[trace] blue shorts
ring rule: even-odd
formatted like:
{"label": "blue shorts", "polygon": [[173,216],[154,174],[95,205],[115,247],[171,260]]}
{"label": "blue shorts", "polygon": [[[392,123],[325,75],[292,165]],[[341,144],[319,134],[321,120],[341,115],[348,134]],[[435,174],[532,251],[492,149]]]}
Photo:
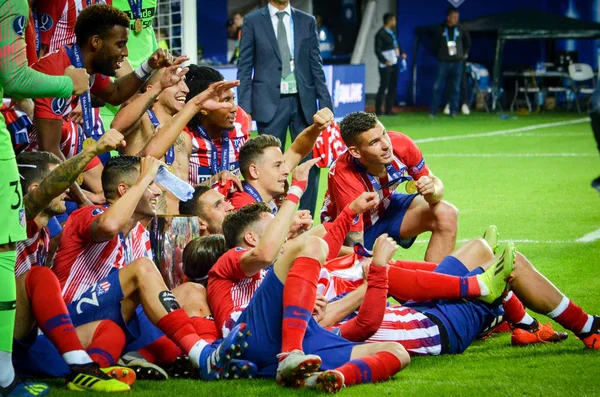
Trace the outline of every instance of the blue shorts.
{"label": "blue shorts", "polygon": [[24,377],[65,377],[70,373],[70,369],[57,349],[49,339],[43,334],[38,334],[37,326],[27,337],[22,340],[13,339],[13,353],[12,358],[15,369],[18,374]]}
{"label": "blue shorts", "polygon": [[[447,335],[447,346],[442,346],[442,353],[463,353],[467,348],[487,326],[499,316],[503,315],[502,305],[490,305],[480,300],[439,300],[428,302],[410,302],[404,305],[419,311],[428,316],[444,329],[439,332]],[[440,273],[457,276],[473,276],[484,272],[480,267],[470,272],[456,257],[447,256],[434,271]]]}
{"label": "blue shorts", "polygon": [[124,297],[120,283],[118,271],[114,270],[106,277],[91,287],[76,300],[70,303],[67,307],[73,323],[75,327],[95,321],[107,320],[111,320],[121,327],[125,332],[127,340],[133,339],[139,337],[140,331],[138,322],[130,321],[130,327],[125,321],[122,315],[121,302]]}
{"label": "blue shorts", "polygon": [[128,328],[138,329],[144,331],[139,333],[138,337],[128,339],[125,347],[123,351],[125,353],[138,350],[149,345],[161,337],[165,335],[162,331],[155,326],[149,319],[143,310],[142,306],[140,304],[136,309],[136,315],[128,324]]}
{"label": "blue shorts", "polygon": [[418,195],[414,194],[405,194],[394,192],[391,197],[390,205],[386,210],[383,216],[379,218],[377,222],[364,232],[364,245],[368,250],[372,249],[375,241],[380,235],[386,233],[396,241],[401,247],[406,249],[410,248],[417,237],[407,238],[400,237],[400,228],[406,212],[414,199]]}
{"label": "blue shorts", "polygon": [[[283,292],[284,286],[271,269],[267,274],[247,307],[240,316],[237,323],[246,323],[252,335],[248,339],[249,346],[242,355],[244,359],[254,362],[259,368],[258,376],[275,377],[278,361],[276,355],[280,353],[282,344]],[[352,348],[360,343],[351,342],[326,330],[317,324],[311,316],[303,343],[304,353],[317,354],[322,358],[322,369],[331,369],[339,367],[350,360]]]}

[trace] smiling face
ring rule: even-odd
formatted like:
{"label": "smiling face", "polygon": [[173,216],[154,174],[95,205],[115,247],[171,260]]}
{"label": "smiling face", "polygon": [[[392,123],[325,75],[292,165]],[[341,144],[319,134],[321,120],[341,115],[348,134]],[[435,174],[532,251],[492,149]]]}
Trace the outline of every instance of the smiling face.
{"label": "smiling face", "polygon": [[163,107],[170,114],[174,115],[181,110],[185,106],[186,100],[186,96],[189,91],[188,87],[183,78],[179,83],[162,91],[162,92],[158,97],[156,105]]}
{"label": "smiling face", "polygon": [[257,181],[261,188],[273,197],[277,196],[285,192],[286,182],[290,172],[289,168],[285,162],[280,148],[272,146],[264,149],[263,154],[257,159],[255,163],[250,166],[251,169],[250,173],[257,176]]}
{"label": "smiling face", "polygon": [[127,43],[128,39],[128,29],[122,26],[114,25],[108,32],[104,38],[100,38],[99,36],[95,36],[91,39],[93,48],[95,49],[93,61],[93,67],[96,72],[108,76],[115,76],[117,69],[121,68],[123,62],[128,55]]}
{"label": "smiling face", "polygon": [[349,151],[353,157],[357,158],[365,165],[387,165],[393,162],[392,144],[389,136],[383,125],[378,121],[374,128],[372,128],[362,133],[354,139],[354,144],[349,147]]}
{"label": "smiling face", "polygon": [[153,182],[153,183],[148,186],[142,197],[139,201],[137,205],[135,210],[135,214],[140,216],[143,218],[155,217],[156,213],[158,198],[162,193],[159,187]]}
{"label": "smiling face", "polygon": [[222,109],[206,111],[202,110],[202,124],[207,127],[208,130],[231,130],[235,127],[234,123],[237,115],[237,107],[235,103],[235,94],[232,88],[222,94],[219,99],[220,102],[231,103],[232,107],[228,109]]}

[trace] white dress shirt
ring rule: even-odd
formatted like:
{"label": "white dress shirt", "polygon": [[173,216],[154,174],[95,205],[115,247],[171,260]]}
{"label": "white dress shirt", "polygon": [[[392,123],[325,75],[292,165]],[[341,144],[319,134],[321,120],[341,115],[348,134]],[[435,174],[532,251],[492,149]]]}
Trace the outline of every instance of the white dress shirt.
{"label": "white dress shirt", "polygon": [[[290,21],[291,15],[291,7],[289,3],[285,9],[281,10],[287,14],[283,17],[283,21],[286,31],[288,44],[291,53],[292,45],[292,39],[293,35],[291,31],[291,25]],[[269,3],[268,8],[275,34],[277,38],[277,28],[279,21],[277,14],[280,10]],[[290,55],[294,58],[295,53]]]}

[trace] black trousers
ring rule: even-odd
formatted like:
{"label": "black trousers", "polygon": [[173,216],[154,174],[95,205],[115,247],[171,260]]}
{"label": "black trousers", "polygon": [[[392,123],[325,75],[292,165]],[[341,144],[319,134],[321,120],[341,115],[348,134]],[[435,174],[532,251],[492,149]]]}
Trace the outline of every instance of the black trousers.
{"label": "black trousers", "polygon": [[[267,123],[257,122],[259,134],[269,134],[278,137],[282,144],[282,152],[284,149],[288,129],[290,130],[292,141],[305,129],[311,124],[305,119],[297,93],[292,95],[281,95],[280,102],[278,108],[273,119]],[[309,210],[315,218],[315,209],[318,195],[320,168],[314,166],[310,172],[307,188],[300,201],[300,209]],[[302,161],[312,159],[312,152]]]}
{"label": "black trousers", "polygon": [[380,83],[376,99],[376,113],[381,115],[381,107],[385,98],[385,113],[391,113],[394,103],[395,105],[398,79],[398,64],[388,67],[379,68],[380,79]]}
{"label": "black trousers", "polygon": [[591,123],[591,124],[594,135],[597,145],[599,152],[600,150],[600,113],[592,112],[590,113]]}

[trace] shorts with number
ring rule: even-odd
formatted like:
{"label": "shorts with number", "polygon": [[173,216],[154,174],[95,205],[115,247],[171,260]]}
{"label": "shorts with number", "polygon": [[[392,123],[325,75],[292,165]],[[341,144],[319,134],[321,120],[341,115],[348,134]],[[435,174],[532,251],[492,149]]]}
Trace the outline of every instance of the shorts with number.
{"label": "shorts with number", "polygon": [[3,223],[0,229],[0,244],[22,241],[27,239],[25,211],[23,207],[23,199],[19,174],[15,159],[0,160],[0,217]]}
{"label": "shorts with number", "polygon": [[406,238],[400,237],[400,229],[405,215],[412,202],[417,195],[415,194],[405,194],[394,192],[390,199],[390,205],[385,211],[384,215],[379,218],[376,223],[369,228],[365,230],[364,237],[364,246],[368,249],[372,249],[375,241],[380,235],[386,233],[396,241],[401,247],[406,249],[410,248],[417,237]]}
{"label": "shorts with number", "polygon": [[[276,355],[281,352],[282,340],[282,333],[281,329],[283,314],[283,283],[276,277],[275,272],[272,270],[267,273],[260,286],[255,293],[246,309],[241,314],[236,324],[246,323],[247,329],[251,331],[251,335],[248,340],[249,347],[244,351],[242,357],[255,363],[259,369],[258,376],[269,377],[275,377],[278,361]],[[333,369],[349,361],[353,346],[360,344],[351,342],[324,329],[311,317],[307,329],[305,338],[303,342],[304,353],[320,355],[322,362],[321,369]]]}
{"label": "shorts with number", "polygon": [[121,302],[124,297],[120,283],[119,276],[119,272],[115,270],[106,277],[91,287],[77,299],[70,303],[67,307],[74,326],[77,327],[91,322],[105,320],[111,320],[120,326],[124,330],[128,340],[139,337],[139,328],[137,322],[130,321],[131,327],[123,320]]}

